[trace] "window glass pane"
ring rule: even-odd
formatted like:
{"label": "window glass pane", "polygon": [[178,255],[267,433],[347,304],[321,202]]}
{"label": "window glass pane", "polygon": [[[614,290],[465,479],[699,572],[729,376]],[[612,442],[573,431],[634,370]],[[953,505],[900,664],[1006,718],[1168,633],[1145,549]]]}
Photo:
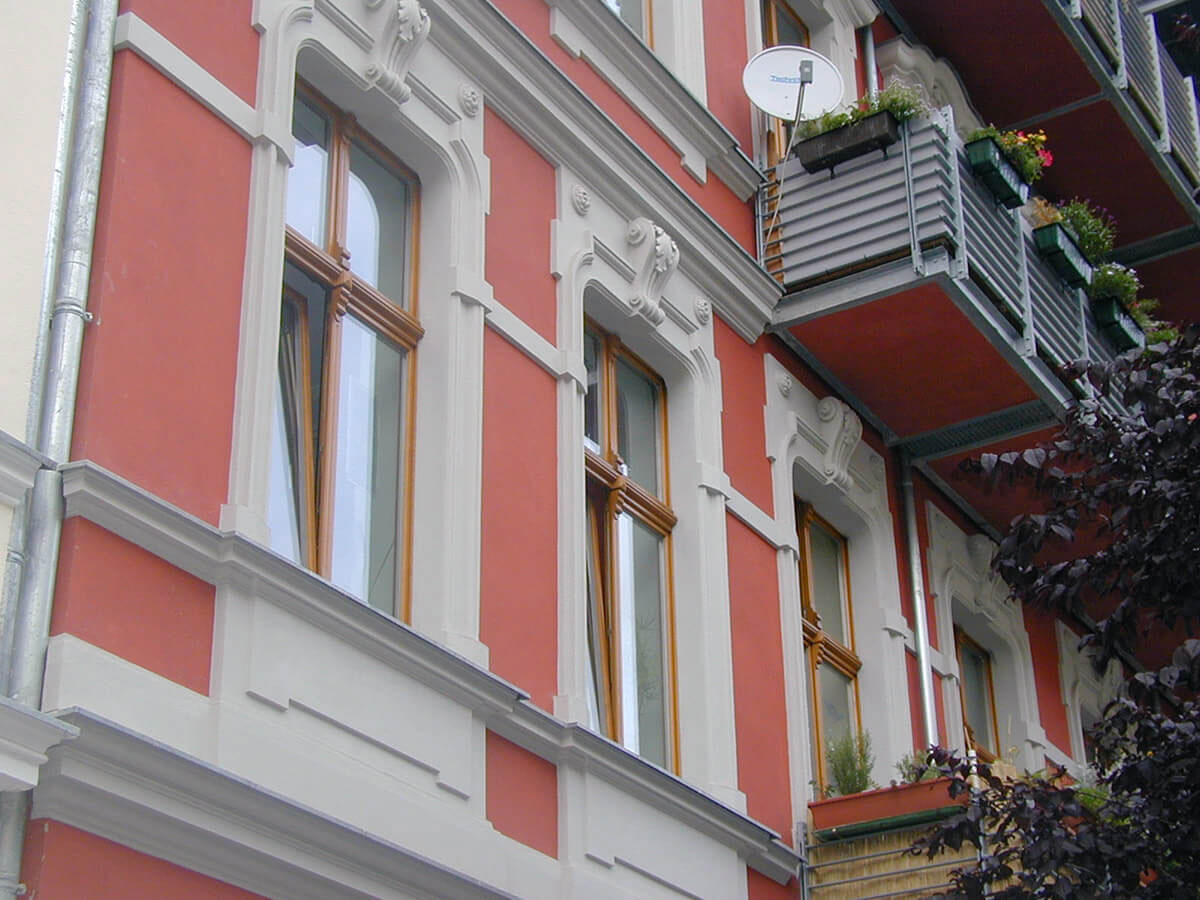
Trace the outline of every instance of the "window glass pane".
{"label": "window glass pane", "polygon": [[994,736],[992,732],[992,704],[989,686],[989,672],[990,664],[987,655],[971,644],[964,641],[960,645],[960,657],[964,710],[968,725],[977,744],[990,751],[995,751]]}
{"label": "window glass pane", "polygon": [[602,426],[601,410],[603,405],[601,385],[601,341],[599,336],[585,330],[584,341],[584,357],[587,381],[585,400],[585,439],[590,449],[597,453],[602,452],[601,430]]}
{"label": "window glass pane", "polygon": [[616,363],[618,454],[628,468],[628,475],[636,483],[654,494],[658,493],[659,422],[658,405],[658,388],[654,381],[619,357]]}
{"label": "window glass pane", "polygon": [[628,25],[639,37],[646,38],[643,10],[643,3],[649,0],[605,0],[606,5]]}
{"label": "window glass pane", "polygon": [[823,737],[827,748],[830,743],[853,733],[852,717],[854,707],[853,688],[853,681],[842,672],[826,663],[818,667],[818,679],[821,709]]}
{"label": "window glass pane", "polygon": [[816,522],[812,522],[809,527],[810,560],[812,596],[809,601],[820,617],[820,627],[831,638],[844,646],[848,646],[847,631],[845,624],[845,599],[843,545],[840,539]]}
{"label": "window glass pane", "polygon": [[590,495],[587,501],[587,550],[588,554],[586,574],[588,607],[587,616],[590,674],[587,699],[590,728],[606,734],[609,729],[607,703],[608,696],[605,677],[607,645],[603,631],[603,597],[604,587],[602,571],[601,550],[603,540],[601,532],[602,512],[596,508]]}
{"label": "window glass pane", "polygon": [[328,121],[298,95],[294,102],[293,133],[296,143],[294,163],[288,175],[286,206],[286,223],[317,246],[325,247],[328,187],[328,164],[329,128]]}
{"label": "window glass pane", "polygon": [[347,249],[350,254],[350,266],[353,272],[402,306],[406,304],[406,273],[408,265],[408,243],[409,185],[357,145],[351,145],[347,210]]}
{"label": "window glass pane", "polygon": [[798,46],[808,46],[809,42],[807,33],[795,16],[785,9],[783,0],[771,0],[768,14],[774,18],[775,34],[768,36],[774,38],[775,44]]}
{"label": "window glass pane", "polygon": [[626,514],[617,517],[617,526],[621,564],[618,630],[620,634],[623,744],[659,766],[667,767],[667,691],[663,594],[663,538],[647,526]]}
{"label": "window glass pane", "polygon": [[271,441],[268,504],[267,513],[271,548],[294,562],[306,563],[301,537],[302,529],[300,517],[307,508],[307,493],[306,462],[299,446],[302,434],[297,427],[297,417],[302,423],[307,417],[296,408],[295,387],[297,383],[290,361],[296,358],[296,309],[291,303],[283,303],[279,360],[279,375],[276,386],[275,414]]}
{"label": "window glass pane", "polygon": [[385,612],[393,613],[397,586],[402,428],[403,352],[349,314],[343,321],[337,416],[331,581]]}

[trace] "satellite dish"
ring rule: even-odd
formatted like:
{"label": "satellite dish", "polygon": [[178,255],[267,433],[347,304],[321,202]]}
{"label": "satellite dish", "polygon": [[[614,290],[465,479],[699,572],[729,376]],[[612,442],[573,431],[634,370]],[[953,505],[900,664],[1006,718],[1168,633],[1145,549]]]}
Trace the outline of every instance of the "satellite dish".
{"label": "satellite dish", "polygon": [[747,64],[743,73],[743,87],[750,100],[760,109],[773,117],[788,121],[816,117],[841,105],[844,87],[842,77],[836,66],[826,57],[805,47],[793,46],[774,46],[759,52]]}

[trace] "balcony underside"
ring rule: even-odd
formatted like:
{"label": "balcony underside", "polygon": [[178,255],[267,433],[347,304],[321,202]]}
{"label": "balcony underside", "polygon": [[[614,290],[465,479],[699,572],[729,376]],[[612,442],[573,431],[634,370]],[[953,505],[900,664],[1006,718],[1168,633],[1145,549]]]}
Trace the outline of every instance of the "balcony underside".
{"label": "balcony underside", "polygon": [[1145,295],[1162,298],[1164,315],[1179,320],[1200,318],[1200,303],[1191,274],[1200,269],[1200,211],[1192,196],[1200,185],[1200,150],[1192,88],[1161,49],[1147,20],[1122,0],[1081,0],[1075,15],[1071,4],[1053,0],[884,0],[881,5],[912,41],[923,44],[954,66],[981,116],[1001,127],[1043,128],[1056,158],[1038,188],[1053,198],[1087,197],[1110,211],[1119,222],[1118,257],[1138,268],[1146,285]]}

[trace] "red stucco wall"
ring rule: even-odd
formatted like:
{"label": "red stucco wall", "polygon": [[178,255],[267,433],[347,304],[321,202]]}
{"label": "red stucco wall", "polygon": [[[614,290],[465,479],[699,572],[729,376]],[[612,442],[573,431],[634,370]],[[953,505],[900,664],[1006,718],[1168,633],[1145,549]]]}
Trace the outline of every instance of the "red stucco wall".
{"label": "red stucco wall", "polygon": [[73,449],[75,458],[89,458],[214,525],[227,494],[233,402],[247,227],[250,145],[132,52],[120,52],[115,58],[89,305],[95,317],[87,331],[83,347]]}
{"label": "red stucco wall", "polygon": [[154,555],[82,518],[71,518],[64,523],[51,628],[51,634],[69,633],[197,692],[206,694],[209,689],[214,615],[215,589]]}
{"label": "red stucco wall", "polygon": [[787,843],[791,841],[792,820],[787,735],[787,715],[784,691],[783,656],[775,550],[731,514],[727,516],[732,644],[739,789],[747,795],[748,814],[779,832]]}
{"label": "red stucco wall", "polygon": [[534,703],[550,711],[557,684],[557,483],[556,384],[553,378],[507,341],[488,328],[484,340],[483,476],[480,637],[490,648],[491,670],[529,692]]}
{"label": "red stucco wall", "polygon": [[26,900],[164,900],[253,900],[260,896],[118,844],[90,833],[53,820],[37,819],[29,821],[20,877],[27,887]]}
{"label": "red stucco wall", "polygon": [[486,755],[487,777],[486,802],[487,818],[498,831],[548,856],[558,857],[558,802],[557,769],[554,764],[489,731],[486,736]]}

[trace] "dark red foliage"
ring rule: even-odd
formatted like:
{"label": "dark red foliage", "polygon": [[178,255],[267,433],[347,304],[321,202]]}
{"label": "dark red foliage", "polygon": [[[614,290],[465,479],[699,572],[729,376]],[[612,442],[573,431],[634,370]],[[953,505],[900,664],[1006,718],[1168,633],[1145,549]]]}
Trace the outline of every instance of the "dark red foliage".
{"label": "dark red foliage", "polygon": [[[1046,502],[1044,511],[1013,520],[992,564],[1019,599],[1071,615],[1099,607],[1109,610],[1088,639],[1100,668],[1116,653],[1128,658],[1176,641],[1169,665],[1133,675],[1092,734],[1098,761],[1097,787],[1081,792],[1057,771],[1006,782],[988,767],[935,748],[932,763],[953,778],[952,791],[970,793],[970,805],[922,839],[914,850],[931,854],[968,843],[980,848],[978,865],[954,874],[954,897],[1041,898],[1200,898],[1200,712],[1200,641],[1191,637],[1200,617],[1200,332],[1193,326],[1172,342],[1120,358],[1111,366],[1079,365],[1071,372],[1093,386],[1096,395],[1071,409],[1056,440],[1020,453],[988,454],[966,465],[986,480],[1031,483]],[[1045,548],[1098,534],[1105,538],[1102,545],[1074,558],[1057,553],[1049,563]],[[1127,412],[1117,413],[1099,399],[1106,394],[1120,399]]]}

